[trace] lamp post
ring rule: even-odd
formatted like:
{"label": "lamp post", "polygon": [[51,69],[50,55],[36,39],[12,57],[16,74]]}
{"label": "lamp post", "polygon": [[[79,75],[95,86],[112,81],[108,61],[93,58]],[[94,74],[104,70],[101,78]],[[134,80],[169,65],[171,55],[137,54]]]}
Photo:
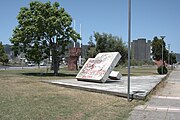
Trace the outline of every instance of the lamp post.
{"label": "lamp post", "polygon": [[168,66],[170,63],[170,44],[168,44]]}
{"label": "lamp post", "polygon": [[165,36],[160,36],[162,40],[162,63],[163,61],[162,69],[162,74],[164,74],[163,70],[164,64],[163,52],[164,50],[164,44],[163,39],[164,41]]}
{"label": "lamp post", "polygon": [[[73,26],[74,30],[75,32],[76,30],[75,26],[76,28],[75,23],[75,19],[74,22],[74,28]],[[74,40],[74,49],[76,46],[76,42]]]}
{"label": "lamp post", "polygon": [[130,51],[131,37],[131,0],[128,0],[128,83],[127,81],[128,84],[127,89],[128,93],[127,97],[129,102],[130,100]]}
{"label": "lamp post", "polygon": [[[80,43],[81,53],[79,57],[79,66],[81,66],[82,60],[81,62],[82,57],[81,59],[82,51],[82,46],[81,45],[82,41],[80,39]],[[81,23],[80,26],[80,36],[82,39],[81,27]]]}
{"label": "lamp post", "polygon": [[171,51],[171,70],[173,70],[173,63],[172,59],[173,51]]}

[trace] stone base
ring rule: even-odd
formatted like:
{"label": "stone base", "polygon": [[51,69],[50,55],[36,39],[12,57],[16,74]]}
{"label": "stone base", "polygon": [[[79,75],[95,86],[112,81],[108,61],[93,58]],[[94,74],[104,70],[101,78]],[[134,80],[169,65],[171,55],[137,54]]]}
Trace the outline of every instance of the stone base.
{"label": "stone base", "polygon": [[110,79],[115,80],[120,80],[122,76],[119,71],[112,71],[109,76]]}

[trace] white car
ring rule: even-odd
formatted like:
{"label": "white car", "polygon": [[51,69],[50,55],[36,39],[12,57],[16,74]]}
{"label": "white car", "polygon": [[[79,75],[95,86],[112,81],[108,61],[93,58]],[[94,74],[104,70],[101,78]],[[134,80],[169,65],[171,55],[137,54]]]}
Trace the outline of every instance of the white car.
{"label": "white car", "polygon": [[40,65],[41,66],[46,66],[46,63],[45,62],[41,62]]}
{"label": "white car", "polygon": [[33,63],[28,63],[28,66],[35,66],[35,64]]}

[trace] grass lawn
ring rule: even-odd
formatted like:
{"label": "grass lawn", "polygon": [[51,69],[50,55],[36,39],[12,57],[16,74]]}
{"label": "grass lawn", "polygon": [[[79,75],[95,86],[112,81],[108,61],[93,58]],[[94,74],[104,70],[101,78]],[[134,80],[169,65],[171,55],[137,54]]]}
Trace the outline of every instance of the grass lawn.
{"label": "grass lawn", "polygon": [[[131,102],[127,102],[127,100],[123,98],[109,95],[79,90],[61,87],[40,82],[42,80],[47,80],[69,78],[74,78],[77,72],[68,72],[65,70],[61,70],[61,74],[57,77],[51,76],[51,73],[43,75],[46,71],[42,69],[34,69],[28,70],[22,69],[24,70],[0,70],[0,120],[25,120],[29,119],[38,120],[89,120],[124,120],[128,118],[129,113],[136,105],[144,103],[143,101],[138,101],[134,100]],[[132,68],[132,75],[144,75],[156,74],[156,68],[151,69],[139,68],[134,68],[134,71]],[[127,74],[125,69],[120,69],[123,74]],[[144,73],[137,73],[141,71]]]}
{"label": "grass lawn", "polygon": [[[130,72],[131,70],[131,76],[141,76],[154,75],[158,75],[157,71],[157,67],[155,66],[137,66],[135,67],[131,67]],[[129,69],[124,67],[118,66],[120,67],[115,68],[115,70],[120,71],[120,72],[123,76],[127,76],[128,70]]]}

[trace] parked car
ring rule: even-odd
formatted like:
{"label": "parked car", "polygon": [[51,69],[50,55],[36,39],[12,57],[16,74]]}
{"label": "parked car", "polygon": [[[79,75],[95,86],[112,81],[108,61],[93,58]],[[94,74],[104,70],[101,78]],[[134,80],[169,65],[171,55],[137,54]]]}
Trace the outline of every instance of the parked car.
{"label": "parked car", "polygon": [[46,63],[45,62],[41,62],[40,65],[41,66],[46,66]]}
{"label": "parked car", "polygon": [[35,64],[33,63],[28,63],[28,66],[35,66]]}

